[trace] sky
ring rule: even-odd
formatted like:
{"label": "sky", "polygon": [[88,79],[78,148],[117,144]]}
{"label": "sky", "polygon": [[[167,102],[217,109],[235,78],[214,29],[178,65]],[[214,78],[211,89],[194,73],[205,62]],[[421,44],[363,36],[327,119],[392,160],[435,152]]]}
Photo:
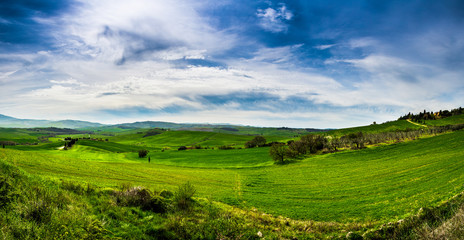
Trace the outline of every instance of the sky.
{"label": "sky", "polygon": [[69,119],[108,123],[118,123],[140,121],[167,121],[181,123],[222,123],[274,127],[327,128],[343,128],[395,120],[408,112],[431,111],[456,108],[464,105],[464,2],[460,0],[391,0],[387,1],[367,0],[256,1],[242,0],[62,0],[3,0],[0,9],[0,114],[21,118],[58,120]]}

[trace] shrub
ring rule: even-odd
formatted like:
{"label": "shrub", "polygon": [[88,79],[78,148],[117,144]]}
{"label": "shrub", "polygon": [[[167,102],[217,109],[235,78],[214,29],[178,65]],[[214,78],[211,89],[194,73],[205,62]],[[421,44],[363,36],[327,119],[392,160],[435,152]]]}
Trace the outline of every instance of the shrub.
{"label": "shrub", "polygon": [[224,145],[217,147],[221,150],[227,150],[234,149],[234,147],[227,145]]}
{"label": "shrub", "polygon": [[195,187],[189,182],[179,186],[177,191],[174,194],[174,202],[177,206],[180,209],[185,210],[189,209],[192,203],[193,203],[193,199],[192,198],[196,191]]}
{"label": "shrub", "polygon": [[147,156],[148,152],[148,150],[143,149],[138,151],[139,158],[143,158]]}
{"label": "shrub", "polygon": [[148,210],[152,211],[156,213],[165,213],[167,210],[168,202],[164,197],[157,195],[156,195],[152,197],[148,203],[144,206],[143,207],[144,210]]}
{"label": "shrub", "polygon": [[86,231],[84,239],[105,239],[105,235],[110,232],[104,228],[104,223],[98,220],[94,220],[90,222],[84,227],[85,233]]}
{"label": "shrub", "polygon": [[146,189],[141,187],[133,187],[131,188],[130,188],[125,191],[117,192],[116,195],[116,201],[118,205],[127,206],[140,206],[149,201],[151,197],[151,196],[150,192]]}
{"label": "shrub", "polygon": [[158,213],[163,213],[167,211],[168,201],[164,197],[157,195],[152,194],[148,189],[140,187],[133,187],[123,191],[115,192],[116,198],[116,203],[121,206],[130,206],[139,207],[144,210],[152,211]]}
{"label": "shrub", "polygon": [[187,150],[187,147],[186,146],[182,146],[178,148],[178,151]]}
{"label": "shrub", "polygon": [[22,215],[25,219],[32,220],[38,223],[46,223],[50,221],[52,217],[53,210],[50,201],[47,199],[43,199],[39,198],[39,199],[34,200],[25,205],[24,206]]}
{"label": "shrub", "polygon": [[252,148],[256,147],[256,143],[253,141],[247,141],[244,146],[246,147],[244,148]]}
{"label": "shrub", "polygon": [[256,136],[251,140],[245,143],[245,147],[248,148],[258,147],[262,147],[266,145],[266,139],[264,137],[260,136]]}
{"label": "shrub", "polygon": [[163,198],[169,199],[173,197],[174,195],[175,194],[170,191],[166,190],[162,190],[159,195],[162,197],[165,197]]}

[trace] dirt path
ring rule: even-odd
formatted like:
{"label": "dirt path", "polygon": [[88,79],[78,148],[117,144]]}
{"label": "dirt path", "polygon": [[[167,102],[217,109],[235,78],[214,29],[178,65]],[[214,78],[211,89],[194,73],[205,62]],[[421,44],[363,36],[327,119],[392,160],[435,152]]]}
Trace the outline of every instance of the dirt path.
{"label": "dirt path", "polygon": [[408,122],[415,125],[423,127],[426,127],[427,129],[428,126],[413,122],[409,119],[407,119]]}

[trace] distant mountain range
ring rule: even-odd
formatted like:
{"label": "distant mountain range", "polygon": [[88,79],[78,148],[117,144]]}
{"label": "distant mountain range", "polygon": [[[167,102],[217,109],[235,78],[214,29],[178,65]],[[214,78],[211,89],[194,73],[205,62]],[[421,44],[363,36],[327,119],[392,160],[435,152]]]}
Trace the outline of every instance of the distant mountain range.
{"label": "distant mountain range", "polygon": [[[216,131],[235,132],[244,128],[251,129],[249,128],[262,129],[257,127],[222,124],[205,124],[183,123],[178,123],[155,121],[148,121],[129,123],[117,124],[111,125],[85,121],[73,120],[62,120],[58,121],[44,120],[24,119],[20,119],[0,114],[0,128],[49,128],[49,127],[74,129],[94,131],[97,130],[101,130],[113,128],[127,129],[156,128],[172,129],[179,130],[208,131]],[[298,131],[302,130],[308,132],[326,131],[330,129],[316,129],[310,128],[302,129],[282,127],[280,128],[270,128],[270,129],[290,131]]]}
{"label": "distant mountain range", "polygon": [[46,127],[69,128],[73,129],[84,128],[99,127],[106,126],[103,124],[84,121],[72,120],[64,120],[56,121],[44,120],[24,119],[20,119],[7,116],[0,114],[0,127],[11,128],[27,128]]}
{"label": "distant mountain range", "polygon": [[180,129],[187,128],[185,129],[196,128],[210,128],[215,127],[230,126],[228,125],[195,124],[183,124],[167,122],[155,121],[148,121],[129,123],[110,125],[92,122],[75,120],[64,120],[56,121],[44,120],[24,119],[20,119],[0,114],[0,127],[9,128],[39,128],[52,127],[61,128],[80,129],[87,128],[114,127],[131,129],[144,128],[157,128],[176,129]]}

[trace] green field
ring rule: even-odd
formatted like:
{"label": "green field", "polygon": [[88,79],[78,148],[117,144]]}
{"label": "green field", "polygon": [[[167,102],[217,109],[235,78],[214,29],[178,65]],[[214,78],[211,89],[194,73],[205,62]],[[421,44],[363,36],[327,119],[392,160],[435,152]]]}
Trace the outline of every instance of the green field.
{"label": "green field", "polygon": [[[30,173],[50,178],[75,180],[90,183],[104,187],[116,187],[123,183],[129,183],[162,189],[174,189],[178,184],[189,181],[198,187],[198,197],[207,197],[230,204],[248,208],[255,207],[265,212],[297,219],[305,219],[346,222],[386,221],[403,218],[418,211],[420,207],[437,205],[442,201],[462,191],[464,178],[464,130],[438,136],[402,143],[356,151],[347,151],[338,153],[312,156],[288,165],[275,165],[269,157],[267,148],[224,150],[210,150],[164,151],[154,150],[149,153],[152,163],[147,163],[147,158],[140,159],[134,151],[137,147],[109,142],[82,141],[70,150],[66,151],[45,147],[35,150],[36,146],[28,146],[29,151],[21,151],[7,148],[0,151],[0,158],[21,168]],[[206,143],[204,136],[213,137],[215,133],[192,132],[172,132],[170,136],[176,136],[175,140],[165,145],[175,145],[181,142],[192,142],[194,138]]]}
{"label": "green field", "polygon": [[[231,134],[211,132],[193,131],[167,131],[161,134],[153,136],[143,137],[146,132],[131,134],[114,136],[109,138],[112,141],[124,144],[134,145],[160,149],[165,148],[172,148],[176,149],[181,146],[191,146],[200,145],[203,147],[214,147],[226,145],[229,145],[237,147],[242,147],[248,141],[254,138],[254,136],[248,135]],[[277,141],[285,138],[273,136],[266,137],[268,141]]]}
{"label": "green field", "polygon": [[443,126],[455,124],[464,124],[464,114],[460,114],[462,115],[458,115],[445,118],[436,120],[426,120],[426,125],[435,126]]}
{"label": "green field", "polygon": [[347,135],[347,134],[360,132],[367,133],[376,133],[396,131],[401,131],[415,129],[420,129],[421,127],[417,125],[411,123],[405,120],[398,120],[396,121],[392,121],[380,124],[372,124],[368,126],[365,126],[350,128],[333,130],[328,132],[327,134],[330,135],[340,136]]}
{"label": "green field", "polygon": [[[296,236],[323,238],[329,236],[344,236],[342,231],[356,231],[360,234],[367,230],[378,227],[385,223],[414,218],[421,208],[440,209],[453,197],[464,191],[464,130],[437,134],[430,132],[417,139],[395,140],[369,146],[359,150],[346,150],[330,153],[308,154],[284,164],[276,164],[269,155],[270,147],[244,148],[245,142],[250,141],[256,135],[244,135],[237,131],[233,134],[215,131],[204,131],[132,129],[113,130],[111,134],[105,130],[71,135],[55,135],[60,129],[14,129],[2,128],[0,132],[0,139],[18,143],[0,148],[0,160],[38,179],[45,179],[52,188],[57,188],[53,183],[69,183],[87,186],[95,186],[104,192],[83,200],[96,214],[87,213],[103,221],[117,212],[120,217],[108,226],[117,236],[125,238],[142,229],[140,224],[150,214],[139,209],[137,214],[127,219],[122,217],[126,208],[114,208],[114,192],[122,186],[141,186],[156,192],[165,189],[174,193],[179,186],[188,182],[196,187],[197,213],[187,214],[171,212],[166,216],[157,214],[158,228],[171,229],[164,224],[201,218],[200,226],[216,226],[214,212],[219,211],[228,216],[219,221],[228,221],[231,213],[238,222],[234,231],[246,231],[252,235],[256,233],[256,228],[269,228],[267,233],[276,238]],[[404,120],[318,133],[329,139],[353,133],[384,133],[424,129],[418,132],[438,126],[462,123],[462,116],[457,116],[428,122],[425,127]],[[176,233],[178,238],[190,238],[198,231],[207,233],[212,231],[198,229],[193,225],[167,230]],[[300,138],[284,135],[263,135],[268,142],[285,142]],[[66,137],[81,138],[70,148],[63,150]],[[137,224],[131,231],[123,230],[119,224]],[[148,150],[148,156],[139,158],[138,150]],[[309,232],[305,230],[307,224],[319,226]],[[446,211],[432,215],[445,219]],[[193,148],[181,151],[177,150],[181,145]],[[96,210],[102,208],[113,208],[112,212]],[[407,230],[406,234],[414,237],[414,230]],[[227,150],[221,150],[219,146],[232,146]],[[270,214],[276,217],[263,217],[262,213]],[[281,219],[291,219],[292,224],[286,223]],[[139,232],[133,238],[147,235]],[[275,228],[288,228],[285,233]],[[181,229],[191,232],[183,236]],[[437,224],[432,216],[430,224]],[[227,228],[220,227],[221,231],[228,232]],[[394,235],[381,235],[388,239]],[[41,235],[26,234],[26,236],[45,236]],[[201,150],[192,147],[201,146]],[[22,226],[18,222],[15,228]]]}

